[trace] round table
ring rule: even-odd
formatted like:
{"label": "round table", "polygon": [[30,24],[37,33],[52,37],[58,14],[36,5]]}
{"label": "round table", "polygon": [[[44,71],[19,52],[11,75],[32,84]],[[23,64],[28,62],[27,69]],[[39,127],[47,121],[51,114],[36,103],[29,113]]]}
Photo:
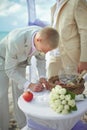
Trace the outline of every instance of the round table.
{"label": "round table", "polygon": [[84,99],[86,100],[76,102],[77,107],[77,111],[73,111],[72,113],[66,115],[58,114],[51,109],[48,104],[42,103],[41,105],[41,102],[37,102],[36,97],[41,96],[42,96],[47,93],[48,94],[49,92],[45,90],[45,91],[37,93],[34,93],[34,98],[31,102],[27,102],[22,98],[22,94],[19,98],[18,101],[18,105],[20,109],[24,112],[27,118],[27,123],[26,128],[25,126],[23,130],[71,130],[74,126],[81,118],[87,110],[87,99]]}

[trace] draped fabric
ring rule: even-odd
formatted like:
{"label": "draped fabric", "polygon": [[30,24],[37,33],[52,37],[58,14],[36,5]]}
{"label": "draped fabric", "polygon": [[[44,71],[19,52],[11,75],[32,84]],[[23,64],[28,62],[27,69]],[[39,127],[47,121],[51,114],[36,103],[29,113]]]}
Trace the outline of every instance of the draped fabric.
{"label": "draped fabric", "polygon": [[32,25],[35,21],[36,19],[36,11],[35,4],[35,0],[27,0],[28,13],[28,25]]}
{"label": "draped fabric", "polygon": [[48,25],[47,22],[42,21],[39,19],[37,19],[36,13],[36,9],[35,0],[27,0],[28,12],[28,24],[29,26],[34,25],[35,25],[39,26],[44,27]]}

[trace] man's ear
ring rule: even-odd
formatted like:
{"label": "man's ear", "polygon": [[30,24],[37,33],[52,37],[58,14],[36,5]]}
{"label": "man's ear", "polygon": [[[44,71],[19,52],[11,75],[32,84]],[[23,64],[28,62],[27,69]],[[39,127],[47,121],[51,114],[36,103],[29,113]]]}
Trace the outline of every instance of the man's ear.
{"label": "man's ear", "polygon": [[37,38],[37,42],[41,42],[43,40],[41,38]]}

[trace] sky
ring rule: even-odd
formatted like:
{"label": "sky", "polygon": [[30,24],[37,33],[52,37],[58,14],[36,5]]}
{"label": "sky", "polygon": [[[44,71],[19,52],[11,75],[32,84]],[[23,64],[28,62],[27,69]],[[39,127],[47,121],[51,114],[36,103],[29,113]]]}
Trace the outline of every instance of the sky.
{"label": "sky", "polygon": [[[27,4],[26,0],[0,0],[0,31],[9,31],[15,28],[20,27],[27,26],[28,22],[28,15]],[[42,4],[42,1],[44,0],[35,0],[37,1],[37,5],[35,6],[37,6],[37,10],[39,13],[38,12],[38,17],[45,19],[48,19],[49,18],[48,14],[44,15],[42,15],[44,11],[48,8],[49,5],[52,5],[55,0],[46,0],[46,2],[45,2],[46,4]]]}
{"label": "sky", "polygon": [[11,30],[17,27],[21,27],[27,25],[27,20],[28,22],[27,18],[28,20],[27,14],[28,16],[27,11],[27,5],[26,0],[0,0],[0,31],[5,31],[3,30],[7,31]]}

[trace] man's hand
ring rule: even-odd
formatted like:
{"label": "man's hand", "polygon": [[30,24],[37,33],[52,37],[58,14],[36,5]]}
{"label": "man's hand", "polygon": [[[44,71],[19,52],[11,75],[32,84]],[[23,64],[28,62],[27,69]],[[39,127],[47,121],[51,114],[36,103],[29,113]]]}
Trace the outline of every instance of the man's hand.
{"label": "man's hand", "polygon": [[43,78],[43,77],[39,79],[39,82],[45,87],[46,87],[47,90],[49,88],[49,84],[47,80],[45,79],[47,78]]}
{"label": "man's hand", "polygon": [[40,83],[31,83],[28,88],[32,90],[34,92],[38,92],[43,91],[44,88],[42,84]]}
{"label": "man's hand", "polygon": [[43,78],[43,77],[39,79],[39,82],[42,83],[46,83],[47,82],[46,78]]}
{"label": "man's hand", "polygon": [[78,66],[78,71],[80,74],[83,70],[87,70],[87,62],[80,62]]}

